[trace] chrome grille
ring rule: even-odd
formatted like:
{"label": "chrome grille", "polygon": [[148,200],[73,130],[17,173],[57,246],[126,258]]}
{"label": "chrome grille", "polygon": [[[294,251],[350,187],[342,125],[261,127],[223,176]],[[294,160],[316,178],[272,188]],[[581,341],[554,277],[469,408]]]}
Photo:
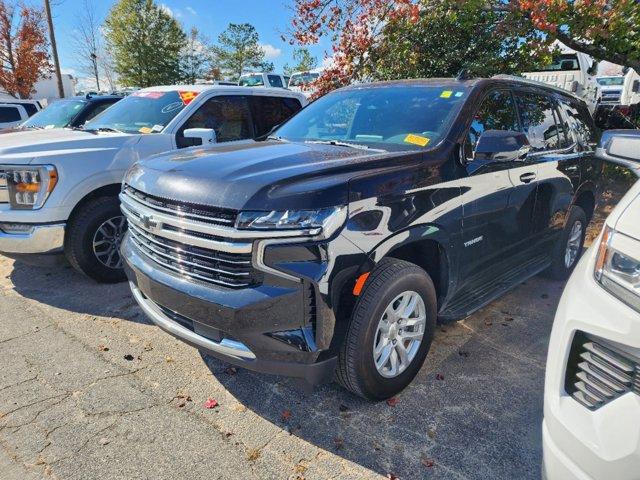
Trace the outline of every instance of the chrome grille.
{"label": "chrome grille", "polygon": [[6,173],[5,172],[0,170],[0,203],[9,203],[9,196],[6,177]]}
{"label": "chrome grille", "polygon": [[620,103],[621,99],[621,90],[616,90],[614,91],[610,91],[604,92],[602,93],[601,102],[604,103],[612,104],[616,104]]}
{"label": "chrome grille", "polygon": [[[249,238],[235,238],[240,235],[238,231],[228,226],[220,225],[222,218],[214,208],[190,206],[184,208],[174,200],[170,208],[159,199],[130,188],[126,187],[120,197],[122,210],[128,220],[130,239],[140,252],[156,264],[178,275],[194,281],[210,283],[230,288],[243,288],[260,284],[263,275],[252,266],[252,244]],[[225,219],[232,223],[235,221],[235,214],[227,210]],[[215,212],[207,222],[202,219],[202,212]]]}
{"label": "chrome grille", "polygon": [[640,361],[614,347],[607,345],[603,341],[591,338],[582,332],[577,332],[574,338],[567,369],[566,384],[566,390],[580,403],[593,411],[627,393],[634,392],[640,396]]}

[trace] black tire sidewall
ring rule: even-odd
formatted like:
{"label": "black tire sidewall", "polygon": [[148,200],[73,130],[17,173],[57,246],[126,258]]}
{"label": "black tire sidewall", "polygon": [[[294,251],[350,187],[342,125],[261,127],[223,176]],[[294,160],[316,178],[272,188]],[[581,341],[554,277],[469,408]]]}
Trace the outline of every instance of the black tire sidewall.
{"label": "black tire sidewall", "polygon": [[[433,283],[426,273],[418,267],[413,267],[411,271],[396,275],[390,282],[386,282],[383,287],[374,292],[363,292],[367,297],[357,304],[356,309],[363,309],[359,313],[369,319],[368,325],[359,332],[356,366],[360,387],[363,392],[367,397],[377,399],[386,399],[398,393],[409,385],[419,371],[430,348],[434,334],[437,314],[436,307],[437,303]],[[376,334],[379,321],[388,305],[399,295],[407,291],[416,291],[421,297],[425,304],[427,317],[423,339],[419,349],[411,364],[403,373],[393,378],[385,378],[377,371],[373,356],[374,338]]]}
{"label": "black tire sidewall", "polygon": [[[559,280],[565,280],[569,277],[577,265],[583,252],[586,233],[588,225],[585,212],[580,206],[573,206],[570,211],[565,227],[561,235],[550,272],[552,277]],[[576,258],[571,266],[567,267],[565,263],[565,255],[571,232],[576,222],[582,222],[582,234],[578,251]]]}
{"label": "black tire sidewall", "polygon": [[101,283],[113,283],[122,281],[126,279],[124,269],[115,269],[107,267],[100,262],[93,251],[93,241],[98,228],[108,219],[123,215],[120,209],[118,197],[101,197],[87,203],[70,221],[67,229],[65,243],[65,252],[69,261],[77,270]]}

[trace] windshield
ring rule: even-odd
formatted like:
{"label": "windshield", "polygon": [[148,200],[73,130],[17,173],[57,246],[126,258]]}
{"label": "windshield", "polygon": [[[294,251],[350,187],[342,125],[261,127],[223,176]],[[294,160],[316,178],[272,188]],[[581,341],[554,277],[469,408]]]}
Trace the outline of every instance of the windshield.
{"label": "windshield", "polygon": [[580,65],[576,54],[563,54],[554,58],[553,63],[542,69],[539,71],[569,71],[580,70]]}
{"label": "windshield", "polygon": [[152,91],[138,91],[118,102],[84,125],[85,130],[113,130],[131,134],[135,133],[150,134],[161,132],[172,119],[199,93],[197,92],[170,91],[166,92]]}
{"label": "windshield", "polygon": [[306,85],[311,83],[318,79],[320,75],[317,73],[304,73],[300,74],[293,74],[289,82],[289,87],[296,87]]}
{"label": "windshield", "polygon": [[597,79],[598,84],[602,86],[620,86],[624,85],[625,77],[619,76],[615,76],[617,77],[602,77]]}
{"label": "windshield", "polygon": [[82,100],[60,100],[53,103],[46,108],[40,111],[24,122],[22,126],[28,128],[60,128],[68,126],[72,119],[83,109],[87,102]]}
{"label": "windshield", "polygon": [[467,89],[456,85],[455,88],[447,86],[391,86],[368,88],[356,88],[334,92],[323,97],[306,107],[275,132],[275,136],[286,140],[308,142],[316,141],[331,142],[341,142],[389,150],[416,150],[437,143],[445,134],[467,96]]}
{"label": "windshield", "polygon": [[239,83],[240,86],[246,86],[250,87],[257,86],[262,86],[264,85],[263,76],[260,74],[255,74],[257,75],[253,75],[242,77],[240,78]]}

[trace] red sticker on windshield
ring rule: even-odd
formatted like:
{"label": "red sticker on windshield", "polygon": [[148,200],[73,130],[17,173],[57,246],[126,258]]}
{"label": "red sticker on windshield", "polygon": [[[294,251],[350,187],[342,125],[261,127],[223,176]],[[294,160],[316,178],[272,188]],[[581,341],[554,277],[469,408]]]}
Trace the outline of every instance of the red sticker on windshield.
{"label": "red sticker on windshield", "polygon": [[188,105],[198,96],[199,92],[189,91],[182,91],[178,92],[182,101],[185,106]]}
{"label": "red sticker on windshield", "polygon": [[134,93],[133,92],[132,96],[148,98],[154,99],[158,99],[165,95],[166,92],[152,91],[139,91]]}

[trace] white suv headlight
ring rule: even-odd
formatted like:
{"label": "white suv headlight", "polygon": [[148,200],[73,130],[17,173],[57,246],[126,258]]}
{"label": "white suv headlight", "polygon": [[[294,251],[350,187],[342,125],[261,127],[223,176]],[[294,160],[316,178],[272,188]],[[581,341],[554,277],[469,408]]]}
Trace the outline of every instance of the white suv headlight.
{"label": "white suv headlight", "polygon": [[0,170],[5,174],[10,204],[12,209],[37,209],[41,208],[56,185],[58,180],[58,174],[56,168],[50,165],[36,166],[27,165],[29,166],[0,166]]}
{"label": "white suv headlight", "polygon": [[595,277],[602,287],[633,308],[640,311],[640,258],[640,241],[632,238],[605,226],[599,247],[595,267]]}

